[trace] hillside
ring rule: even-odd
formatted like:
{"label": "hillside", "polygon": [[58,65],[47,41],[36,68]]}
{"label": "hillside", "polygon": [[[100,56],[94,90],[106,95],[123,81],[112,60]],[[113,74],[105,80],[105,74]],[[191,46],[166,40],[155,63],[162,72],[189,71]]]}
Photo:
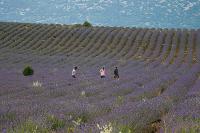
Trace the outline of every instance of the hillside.
{"label": "hillside", "polygon": [[[0,129],[8,131],[13,130],[21,130],[21,126],[31,121],[33,125],[41,126],[41,130],[54,130],[52,121],[49,122],[48,116],[53,116],[62,122],[63,126],[55,129],[58,132],[99,132],[97,124],[101,126],[111,123],[113,132],[149,132],[176,131],[180,132],[186,129],[197,132],[200,130],[200,42],[200,30],[174,29],[164,29],[101,27],[89,27],[65,25],[60,25],[11,23],[1,22],[0,27]],[[24,77],[21,72],[26,65],[31,65],[34,70],[34,75],[30,77]],[[71,79],[71,71],[74,65],[78,66],[78,79]],[[106,79],[100,79],[99,74],[99,70],[103,65],[106,69],[107,75]],[[119,67],[120,80],[113,79],[113,71],[115,66]],[[38,81],[42,86],[34,86],[33,84]]]}

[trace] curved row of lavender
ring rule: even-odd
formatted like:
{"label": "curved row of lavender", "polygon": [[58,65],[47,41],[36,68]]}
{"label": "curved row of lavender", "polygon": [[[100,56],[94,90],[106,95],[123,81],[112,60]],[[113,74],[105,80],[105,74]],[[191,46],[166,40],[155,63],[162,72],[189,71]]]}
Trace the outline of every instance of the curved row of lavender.
{"label": "curved row of lavender", "polygon": [[[30,24],[16,23],[5,23],[1,22],[0,27],[0,129],[5,132],[15,130],[28,121],[30,121],[44,128],[48,128],[47,116],[54,116],[65,124],[60,128],[56,129],[56,132],[103,132],[107,130],[107,132],[124,132],[129,131],[134,132],[169,132],[182,131],[182,129],[188,129],[199,131],[200,127],[200,46],[200,30],[174,29],[155,29],[133,28],[93,27],[80,27],[64,25]],[[33,76],[25,77],[21,74],[25,65],[31,65],[35,72]],[[79,67],[77,79],[71,79],[71,70],[75,64]],[[107,74],[106,79],[100,79],[98,71],[103,66],[105,66]],[[116,65],[119,68],[120,80],[113,80],[113,70]]]}

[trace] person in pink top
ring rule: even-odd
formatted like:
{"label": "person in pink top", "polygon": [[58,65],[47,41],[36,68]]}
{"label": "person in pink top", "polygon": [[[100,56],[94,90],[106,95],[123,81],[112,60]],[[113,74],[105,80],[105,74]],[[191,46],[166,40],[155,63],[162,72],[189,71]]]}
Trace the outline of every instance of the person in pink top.
{"label": "person in pink top", "polygon": [[105,78],[105,68],[103,66],[101,70],[100,68],[100,72],[99,70],[101,78]]}

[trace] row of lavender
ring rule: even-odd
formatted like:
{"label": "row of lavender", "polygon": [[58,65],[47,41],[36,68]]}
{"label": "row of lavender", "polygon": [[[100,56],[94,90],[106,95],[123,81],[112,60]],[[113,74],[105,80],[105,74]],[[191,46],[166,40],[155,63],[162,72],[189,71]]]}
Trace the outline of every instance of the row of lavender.
{"label": "row of lavender", "polygon": [[[177,57],[172,53],[178,53],[179,45],[184,45],[184,53],[187,54],[189,50],[193,50],[191,57],[193,57],[193,62],[197,60],[195,57],[195,53],[196,41],[198,37],[198,31],[179,30],[155,29],[150,29],[108,28],[101,27],[85,28],[86,27],[76,28],[67,26],[55,25],[41,25],[19,24],[3,24],[1,25],[3,30],[1,38],[1,48],[11,48],[15,50],[19,51],[23,53],[34,53],[37,55],[62,55],[64,59],[68,58],[70,61],[77,57],[84,58],[84,62],[79,64],[84,64],[90,60],[94,58],[102,58],[106,59],[121,58],[127,59],[138,58],[142,57],[147,58],[152,54],[152,51],[156,51],[153,57],[155,58],[163,51],[165,52],[163,56],[164,57],[163,61],[167,60],[167,62],[173,63],[173,58],[166,58],[169,53],[171,57]],[[74,62],[76,63],[79,62],[79,58]]]}

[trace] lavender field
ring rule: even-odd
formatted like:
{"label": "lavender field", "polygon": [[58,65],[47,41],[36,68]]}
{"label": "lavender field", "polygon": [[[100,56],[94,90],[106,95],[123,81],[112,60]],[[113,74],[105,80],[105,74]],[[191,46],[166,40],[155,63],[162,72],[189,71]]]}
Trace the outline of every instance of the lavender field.
{"label": "lavender field", "polygon": [[[1,22],[0,27],[0,132],[14,132],[18,133],[25,132],[34,132],[81,133],[155,133],[187,132],[196,133],[200,132],[200,30],[172,29],[127,28],[105,27],[89,27],[66,25],[40,24],[10,23]],[[26,77],[21,73],[26,65],[30,65],[34,70],[34,75]],[[105,79],[101,79],[99,75],[99,69],[104,65],[108,74]],[[116,65],[119,69],[120,79],[116,81],[113,77],[113,71]],[[76,80],[71,77],[71,72],[74,65],[79,67]]]}

